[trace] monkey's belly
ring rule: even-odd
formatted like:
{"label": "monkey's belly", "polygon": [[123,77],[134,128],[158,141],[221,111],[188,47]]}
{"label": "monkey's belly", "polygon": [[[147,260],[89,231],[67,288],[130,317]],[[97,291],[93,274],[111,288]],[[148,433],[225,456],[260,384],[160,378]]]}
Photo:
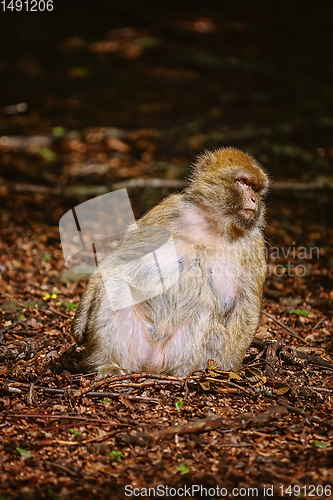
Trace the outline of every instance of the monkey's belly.
{"label": "monkey's belly", "polygon": [[[202,356],[202,350],[198,349],[196,339],[195,330],[197,330],[198,324],[195,329],[191,324],[191,320],[189,320],[172,333],[164,332],[164,336],[160,331],[159,334],[162,338],[152,339],[150,333],[147,334],[146,325],[142,326],[136,325],[136,329],[135,336],[132,337],[133,340],[128,347],[128,363],[131,370],[138,371],[142,370],[154,373],[171,373],[180,372],[182,366],[188,366],[192,363],[195,368],[201,360]],[[193,336],[193,342],[189,344],[189,337]],[[184,351],[184,345],[188,348]]]}
{"label": "monkey's belly", "polygon": [[177,375],[187,374],[191,369],[202,368],[207,359],[203,360],[207,354],[202,347],[202,339],[203,333],[207,327],[209,311],[202,313],[194,318],[188,317],[176,328],[167,322],[153,327],[139,312],[138,306],[117,312],[114,319],[116,323],[106,326],[104,332],[100,332],[98,336],[100,344],[94,348],[90,358],[91,365],[98,369],[102,366],[112,365],[114,363],[126,372],[141,372],[145,371],[153,373],[171,373]]}

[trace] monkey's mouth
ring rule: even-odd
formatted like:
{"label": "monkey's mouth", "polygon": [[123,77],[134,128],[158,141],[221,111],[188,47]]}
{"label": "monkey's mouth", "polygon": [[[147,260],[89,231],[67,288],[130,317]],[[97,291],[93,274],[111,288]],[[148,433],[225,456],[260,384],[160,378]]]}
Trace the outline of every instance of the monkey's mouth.
{"label": "monkey's mouth", "polygon": [[241,209],[239,212],[241,216],[247,220],[251,220],[254,216],[255,212],[255,210],[251,209]]}

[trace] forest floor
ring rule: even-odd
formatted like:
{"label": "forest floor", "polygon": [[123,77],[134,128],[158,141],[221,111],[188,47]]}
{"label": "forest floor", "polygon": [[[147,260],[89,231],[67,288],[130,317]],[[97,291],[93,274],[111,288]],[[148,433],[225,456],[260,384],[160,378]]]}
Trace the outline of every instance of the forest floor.
{"label": "forest floor", "polygon": [[[185,380],[139,374],[96,383],[95,374],[81,374],[69,328],[86,281],[68,282],[56,227],[30,221],[29,225],[17,226],[14,217],[6,220],[6,228],[1,230],[2,311],[0,389],[1,442],[0,447],[1,478],[0,491],[3,498],[123,498],[135,488],[172,488],[189,487],[193,498],[221,498],[236,488],[258,488],[246,498],[264,498],[265,488],[274,488],[274,498],[285,495],[302,498],[298,493],[312,492],[315,498],[329,498],[333,479],[332,419],[333,365],[331,270],[325,266],[332,247],[318,227],[314,228],[326,242],[311,258],[281,257],[270,264],[269,270],[280,265],[278,275],[271,274],[266,283],[263,308],[270,316],[263,314],[260,327],[246,358],[241,380],[234,379],[210,366],[205,373],[189,379],[188,392],[185,398]],[[292,231],[283,234],[283,221],[271,218],[266,234],[293,238]],[[304,269],[296,266],[306,266],[307,277],[292,275]],[[197,491],[196,487],[211,488],[210,493]]]}
{"label": "forest floor", "polygon": [[[114,7],[112,27],[107,23],[108,2],[99,1],[99,12],[83,1],[79,18],[58,30],[61,14],[51,26],[35,20],[5,27],[9,48],[0,69],[8,85],[0,123],[0,208],[0,291],[0,500],[129,498],[138,496],[186,498],[333,498],[333,238],[332,165],[333,161],[331,91],[325,82],[332,76],[328,65],[322,64],[323,79],[316,78],[316,65],[325,61],[330,44],[322,34],[326,20],[305,9],[302,27],[298,23],[298,12],[290,10],[288,19],[278,10],[264,26],[245,4],[243,16],[231,8],[223,16],[211,1],[208,14],[194,2],[185,2],[181,9],[160,19],[158,8],[144,0],[141,13],[129,14],[120,6]],[[71,323],[88,279],[78,279],[65,267],[58,226],[60,218],[69,210],[88,199],[126,186],[136,219],[183,184],[195,155],[205,149],[230,144],[254,154],[275,181],[268,199],[266,239],[268,270],[261,322],[238,378],[222,371],[210,361],[206,371],[185,379],[139,373],[98,382],[94,373],[82,373],[79,362],[80,350],[71,335]],[[95,19],[84,34],[79,20]],[[47,29],[52,33],[52,45],[42,46]],[[290,35],[297,33],[302,49],[290,43]],[[282,27],[286,38],[278,38]],[[303,187],[314,181],[313,189]]]}

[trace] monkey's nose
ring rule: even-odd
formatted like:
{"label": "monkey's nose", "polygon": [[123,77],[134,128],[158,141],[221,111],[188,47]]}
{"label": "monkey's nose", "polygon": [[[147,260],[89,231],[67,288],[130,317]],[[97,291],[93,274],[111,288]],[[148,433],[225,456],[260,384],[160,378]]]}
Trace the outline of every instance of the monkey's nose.
{"label": "monkey's nose", "polygon": [[252,195],[248,197],[244,204],[244,209],[247,210],[252,211],[256,211],[257,207],[257,199],[255,195]]}

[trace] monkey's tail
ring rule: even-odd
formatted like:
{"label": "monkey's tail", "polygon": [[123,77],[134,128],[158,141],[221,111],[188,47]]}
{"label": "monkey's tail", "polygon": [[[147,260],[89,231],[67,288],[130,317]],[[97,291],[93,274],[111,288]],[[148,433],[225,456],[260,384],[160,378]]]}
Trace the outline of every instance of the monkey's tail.
{"label": "monkey's tail", "polygon": [[78,344],[82,344],[85,342],[87,333],[89,314],[90,316],[90,311],[96,297],[96,292],[100,284],[101,277],[99,271],[96,272],[91,276],[76,312],[74,319],[71,326],[71,333],[74,338]]}

